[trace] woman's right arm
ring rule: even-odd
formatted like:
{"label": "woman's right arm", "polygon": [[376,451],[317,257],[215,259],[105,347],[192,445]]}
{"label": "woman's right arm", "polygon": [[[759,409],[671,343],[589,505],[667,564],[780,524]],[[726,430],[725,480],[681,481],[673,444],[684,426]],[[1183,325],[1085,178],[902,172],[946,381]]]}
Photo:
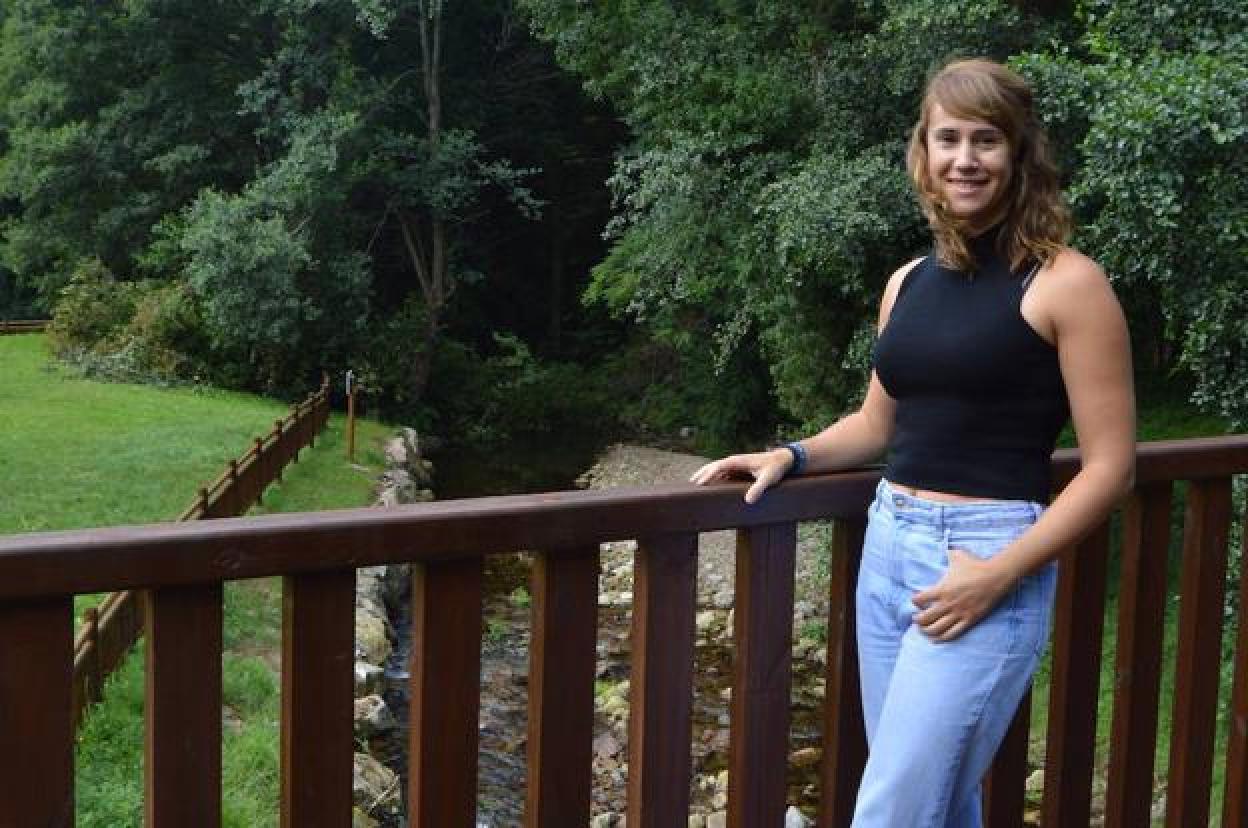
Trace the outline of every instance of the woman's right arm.
{"label": "woman's right arm", "polygon": [[[878,458],[885,450],[892,433],[895,413],[895,402],[884,389],[873,369],[863,403],[858,410],[842,418],[817,434],[799,441],[807,454],[806,472],[831,471],[861,466]],[[693,474],[690,481],[699,485],[746,476],[754,478],[754,483],[745,494],[746,503],[755,503],[768,488],[783,478],[793,465],[794,457],[788,449],[782,447],[771,451],[732,455],[704,465]],[[881,302],[877,330],[885,327],[903,279],[920,260],[916,259],[895,271],[888,281]]]}

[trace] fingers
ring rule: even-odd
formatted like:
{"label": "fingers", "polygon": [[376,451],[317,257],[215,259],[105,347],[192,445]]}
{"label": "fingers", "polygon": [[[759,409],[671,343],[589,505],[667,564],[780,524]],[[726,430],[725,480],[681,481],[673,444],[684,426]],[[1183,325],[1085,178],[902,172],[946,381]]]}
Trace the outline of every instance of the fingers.
{"label": "fingers", "polygon": [[744,476],[752,476],[756,481],[748,489],[744,498],[747,503],[752,504],[757,502],[766,490],[783,477],[786,467],[783,462],[771,462],[766,454],[754,454],[750,455],[734,455],[706,464],[692,474],[689,481],[698,485],[727,480]]}

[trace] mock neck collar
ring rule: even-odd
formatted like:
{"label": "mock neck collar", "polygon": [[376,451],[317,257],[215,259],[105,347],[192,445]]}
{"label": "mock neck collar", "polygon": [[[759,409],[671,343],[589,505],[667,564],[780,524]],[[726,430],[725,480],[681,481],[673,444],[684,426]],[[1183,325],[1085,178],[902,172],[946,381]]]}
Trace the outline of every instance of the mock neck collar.
{"label": "mock neck collar", "polygon": [[976,236],[968,238],[967,245],[978,267],[982,266],[992,259],[1000,256],[998,243],[1004,228],[1005,222],[1001,221]]}

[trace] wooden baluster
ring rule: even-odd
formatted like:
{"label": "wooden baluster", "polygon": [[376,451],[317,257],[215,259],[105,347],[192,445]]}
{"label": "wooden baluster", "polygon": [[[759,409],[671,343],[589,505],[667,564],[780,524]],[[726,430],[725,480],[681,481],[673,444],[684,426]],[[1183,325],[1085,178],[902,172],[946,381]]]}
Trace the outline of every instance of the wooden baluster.
{"label": "wooden baluster", "polygon": [[474,558],[413,566],[412,630],[410,691],[409,816],[411,828],[470,828],[475,825],[482,613],[482,560]]}
{"label": "wooden baluster", "polygon": [[692,677],[695,630],[697,535],[690,532],[640,539],[635,559],[629,734],[628,806],[627,821],[630,828],[667,828],[687,822],[691,779],[691,743]]}
{"label": "wooden baluster", "polygon": [[284,577],[282,644],[281,771],[281,823],[284,828],[335,828],[351,824],[353,763],[353,695],[355,576],[353,569]]}
{"label": "wooden baluster", "polygon": [[1108,525],[1103,523],[1060,560],[1054,626],[1043,810],[1043,824],[1047,826],[1081,826],[1089,824],[1096,729],[1107,567]]}
{"label": "wooden baluster", "polygon": [[590,818],[599,553],[596,546],[534,556],[532,578],[532,624],[529,680],[528,773],[524,823],[529,828],[588,825]]}
{"label": "wooden baluster", "polygon": [[210,507],[209,491],[207,487],[200,487],[198,491],[197,506],[199,514],[193,519],[205,519],[211,516],[209,513]]}
{"label": "wooden baluster", "polygon": [[150,591],[147,599],[145,809],[146,828],[219,828],[221,820],[221,728],[222,588],[220,583],[203,586],[167,587]]}
{"label": "wooden baluster", "polygon": [[256,482],[255,504],[261,504],[263,500],[263,494],[271,480],[271,471],[269,459],[264,455],[263,442],[261,438],[257,437],[253,439],[254,461],[254,475]]}
{"label": "wooden baluster", "polygon": [[827,660],[823,717],[823,756],[820,771],[821,797],[817,821],[818,828],[844,828],[850,824],[867,753],[862,710],[856,639],[855,594],[867,520],[863,517],[835,522],[830,557]]}
{"label": "wooden baluster", "polygon": [[94,704],[102,701],[102,685],[105,675],[101,668],[101,659],[99,625],[99,613],[96,607],[85,609],[83,625],[90,652],[87,664],[88,687],[87,703]]}
{"label": "wooden baluster", "polygon": [[73,629],[72,598],[68,596],[0,605],[0,755],[3,759],[0,781],[0,826],[46,826],[69,828],[73,825],[74,741],[72,698],[73,672]]}
{"label": "wooden baluster", "polygon": [[788,752],[794,586],[796,547],[796,523],[786,523],[741,530],[737,532],[734,628],[734,654],[729,755],[728,825],[734,828],[783,824],[786,807],[786,775]]}
{"label": "wooden baluster", "polygon": [[1166,825],[1170,828],[1207,824],[1217,708],[1223,602],[1231,505],[1231,481],[1225,478],[1189,482],[1185,518],[1177,661],[1171,738]]}
{"label": "wooden baluster", "polygon": [[1025,808],[1025,790],[1031,707],[1031,691],[1029,687],[1021,700],[1017,711],[1006,733],[983,785],[983,800],[984,824],[993,828],[1022,828]]}
{"label": "wooden baluster", "polygon": [[1150,824],[1163,645],[1172,483],[1168,482],[1145,484],[1132,495],[1124,509],[1113,714],[1105,811],[1108,828],[1130,828]]}
{"label": "wooden baluster", "polygon": [[282,481],[282,473],[285,466],[289,459],[289,454],[283,438],[282,420],[274,420],[274,426],[273,437],[274,443],[273,447],[276,470],[274,477],[276,481]]}
{"label": "wooden baluster", "polygon": [[[1248,620],[1244,617],[1248,609],[1248,563],[1248,530],[1241,535],[1241,566],[1239,590],[1239,621],[1234,659],[1235,669],[1231,699],[1231,715],[1229,727],[1225,779],[1226,783],[1222,822],[1223,828],[1248,828]],[[1244,526],[1248,529],[1248,510],[1244,516]]]}
{"label": "wooden baluster", "polygon": [[228,462],[228,480],[226,496],[224,499],[227,505],[228,513],[224,516],[233,517],[239,516],[245,513],[247,506],[244,499],[245,494],[240,479],[237,459],[231,458]]}

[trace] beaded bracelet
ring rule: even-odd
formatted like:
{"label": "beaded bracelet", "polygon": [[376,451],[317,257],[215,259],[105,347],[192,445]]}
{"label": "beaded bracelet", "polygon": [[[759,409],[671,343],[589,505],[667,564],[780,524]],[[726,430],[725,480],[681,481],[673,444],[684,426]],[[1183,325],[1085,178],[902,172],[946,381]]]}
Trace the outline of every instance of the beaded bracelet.
{"label": "beaded bracelet", "polygon": [[793,463],[786,473],[786,476],[800,474],[804,469],[807,464],[808,456],[807,451],[803,445],[799,442],[790,442],[782,446],[792,454],[793,458]]}

